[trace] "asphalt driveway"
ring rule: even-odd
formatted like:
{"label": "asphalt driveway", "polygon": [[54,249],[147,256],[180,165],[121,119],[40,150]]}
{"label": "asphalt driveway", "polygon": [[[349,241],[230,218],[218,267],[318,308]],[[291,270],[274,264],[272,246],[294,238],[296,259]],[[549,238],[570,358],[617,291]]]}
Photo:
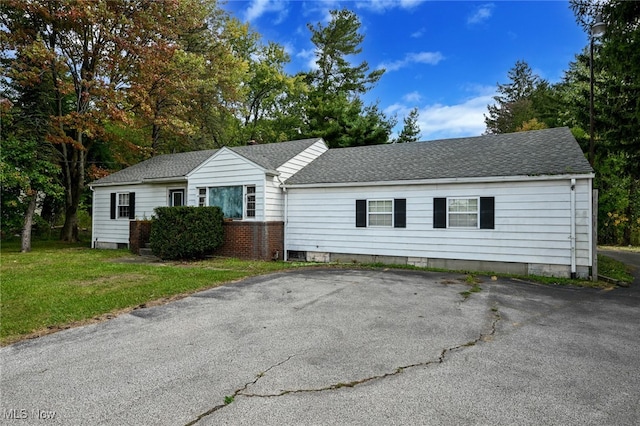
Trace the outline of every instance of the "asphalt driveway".
{"label": "asphalt driveway", "polygon": [[640,302],[636,287],[608,291],[538,285],[514,280],[482,278],[481,291],[462,295],[471,288],[464,275],[407,271],[311,269],[268,275],[209,290],[169,304],[135,311],[103,323],[72,329],[0,349],[1,372],[0,419],[1,424],[127,425],[312,424],[542,425],[638,425],[640,421]]}

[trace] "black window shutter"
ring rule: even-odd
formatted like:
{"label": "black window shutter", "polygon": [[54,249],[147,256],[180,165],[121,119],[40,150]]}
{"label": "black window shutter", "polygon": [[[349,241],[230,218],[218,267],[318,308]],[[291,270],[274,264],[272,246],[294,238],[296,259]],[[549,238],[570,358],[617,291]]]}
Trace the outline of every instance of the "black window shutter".
{"label": "black window shutter", "polygon": [[135,219],[135,192],[131,192],[130,194],[129,192],[129,219]]}
{"label": "black window shutter", "polygon": [[111,193],[110,196],[110,218],[112,219],[116,219],[116,193]]}
{"label": "black window shutter", "polygon": [[480,229],[495,229],[495,219],[494,221],[495,213],[495,201],[494,197],[480,197]]}
{"label": "black window shutter", "polygon": [[366,200],[356,200],[356,227],[366,227],[367,222],[366,213]]}
{"label": "black window shutter", "polygon": [[406,199],[394,199],[394,227],[399,228],[406,228]]}
{"label": "black window shutter", "polygon": [[433,226],[435,228],[446,228],[446,198],[434,198]]}

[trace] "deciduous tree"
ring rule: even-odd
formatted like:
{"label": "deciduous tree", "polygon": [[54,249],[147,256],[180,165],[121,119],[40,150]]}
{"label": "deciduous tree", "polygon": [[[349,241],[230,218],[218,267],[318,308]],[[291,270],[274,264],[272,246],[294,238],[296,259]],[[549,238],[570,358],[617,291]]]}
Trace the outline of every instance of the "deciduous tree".
{"label": "deciduous tree", "polygon": [[[22,53],[9,59],[8,75],[11,79],[23,71],[24,65],[20,59],[26,57],[50,74],[55,109],[47,137],[59,150],[65,194],[65,221],[61,236],[63,240],[72,241],[77,239],[77,216],[79,203],[84,190],[87,162],[87,154],[96,140],[104,139],[106,122],[131,122],[131,116],[127,113],[131,103],[144,96],[134,91],[149,89],[136,86],[134,77],[155,71],[161,73],[167,70],[157,66],[161,60],[175,67],[182,58],[174,58],[173,54],[181,49],[181,35],[208,26],[207,16],[202,16],[203,0],[161,1],[99,0],[4,0],[2,16],[2,30],[7,50]],[[160,110],[154,117],[159,120],[170,120]],[[163,79],[149,78],[151,82]],[[162,99],[161,95],[154,100]]]}

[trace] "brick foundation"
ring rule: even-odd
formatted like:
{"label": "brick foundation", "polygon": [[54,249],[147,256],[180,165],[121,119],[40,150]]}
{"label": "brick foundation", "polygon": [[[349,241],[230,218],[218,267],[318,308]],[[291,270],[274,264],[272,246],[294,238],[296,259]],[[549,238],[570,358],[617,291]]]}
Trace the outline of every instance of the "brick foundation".
{"label": "brick foundation", "polygon": [[[266,260],[282,260],[284,245],[284,222],[277,222],[225,221],[223,225],[224,235],[223,244],[212,255],[232,257],[245,259]],[[151,227],[151,221],[130,221],[130,239],[129,246],[132,253],[139,254],[141,249],[149,242]]]}
{"label": "brick foundation", "polygon": [[283,260],[284,234],[284,222],[268,222],[226,221],[223,226],[224,232],[224,240],[222,246],[215,251],[213,255],[241,258],[245,259],[268,260]]}

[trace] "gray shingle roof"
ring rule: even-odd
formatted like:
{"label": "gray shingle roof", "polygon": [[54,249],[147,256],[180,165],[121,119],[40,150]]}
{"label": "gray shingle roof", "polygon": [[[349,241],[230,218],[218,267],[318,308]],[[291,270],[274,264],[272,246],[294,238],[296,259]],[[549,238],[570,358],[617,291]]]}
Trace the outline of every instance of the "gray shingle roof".
{"label": "gray shingle roof", "polygon": [[[180,178],[185,176],[218,151],[219,150],[204,150],[157,156],[112,174],[96,181],[92,185],[122,184],[140,182],[144,180]],[[266,169],[274,170],[319,140],[318,138],[301,140],[270,144],[230,147],[233,151]]]}
{"label": "gray shingle roof", "polygon": [[556,128],[535,131],[400,144],[393,144],[334,149],[328,150],[313,162],[287,180],[287,184],[304,184],[396,181],[448,178],[463,178],[501,176],[546,175],[593,173],[593,171],[575,139],[568,128]]}
{"label": "gray shingle roof", "polygon": [[309,147],[321,138],[312,138],[286,142],[245,146],[233,147],[232,150],[246,158],[267,169],[275,170],[289,160]]}

